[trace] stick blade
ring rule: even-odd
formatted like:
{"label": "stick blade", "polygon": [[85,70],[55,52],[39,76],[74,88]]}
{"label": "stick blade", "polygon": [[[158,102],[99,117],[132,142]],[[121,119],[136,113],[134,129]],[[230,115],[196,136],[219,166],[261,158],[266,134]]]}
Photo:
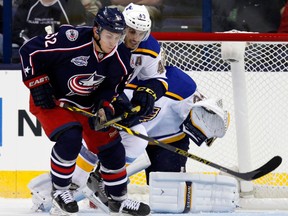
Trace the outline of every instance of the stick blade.
{"label": "stick blade", "polygon": [[279,156],[275,156],[265,164],[260,167],[257,169],[256,170],[244,173],[237,173],[235,176],[244,180],[250,181],[253,180],[257,179],[264,176],[269,173],[276,169],[282,162],[282,158]]}
{"label": "stick blade", "polygon": [[261,167],[256,170],[257,171],[259,171],[253,176],[252,180],[254,180],[264,176],[269,173],[276,169],[282,162],[282,158],[279,156],[274,156],[273,158]]}

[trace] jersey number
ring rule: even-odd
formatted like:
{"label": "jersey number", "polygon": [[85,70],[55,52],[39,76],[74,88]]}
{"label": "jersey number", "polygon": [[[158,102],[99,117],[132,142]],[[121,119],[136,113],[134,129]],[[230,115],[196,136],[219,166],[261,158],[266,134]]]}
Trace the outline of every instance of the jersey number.
{"label": "jersey number", "polygon": [[46,48],[51,44],[55,44],[57,40],[55,36],[59,33],[55,33],[53,34],[49,34],[45,36],[45,40],[46,38],[45,43],[45,48]]}

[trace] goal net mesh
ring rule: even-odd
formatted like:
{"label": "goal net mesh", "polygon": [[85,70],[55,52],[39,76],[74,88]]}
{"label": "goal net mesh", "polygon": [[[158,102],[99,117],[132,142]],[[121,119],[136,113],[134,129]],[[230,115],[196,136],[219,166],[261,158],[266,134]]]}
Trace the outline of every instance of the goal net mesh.
{"label": "goal net mesh", "polygon": [[[285,135],[288,130],[288,112],[286,111],[288,106],[288,49],[287,42],[283,41],[264,41],[260,34],[255,35],[252,42],[247,40],[244,56],[247,109],[249,143],[250,143],[249,149],[251,164],[251,169],[255,169],[261,166],[276,155],[281,156],[283,160],[281,165],[273,172],[259,179],[253,181],[254,196],[259,197],[275,197],[277,198],[288,197],[286,189],[288,185],[287,165],[288,151],[288,146],[285,139]],[[212,37],[208,36],[209,40],[193,39],[181,41],[181,39],[159,40],[160,44],[166,53],[166,60],[168,64],[176,66],[189,74],[196,82],[199,91],[207,97],[222,98],[224,107],[230,112],[231,118],[230,125],[226,134],[223,138],[216,140],[211,147],[203,146],[199,147],[191,142],[189,152],[228,168],[237,170],[241,161],[238,161],[239,148],[242,144],[237,142],[237,127],[235,117],[235,111],[232,78],[231,63],[223,60],[221,54],[221,44],[226,41],[224,33],[220,40],[214,41]],[[188,158],[187,167],[187,172],[218,173],[220,171]],[[131,185],[141,186],[146,184],[144,171],[130,178]],[[241,34],[235,34],[235,38],[239,35],[239,41],[245,41],[241,38]]]}

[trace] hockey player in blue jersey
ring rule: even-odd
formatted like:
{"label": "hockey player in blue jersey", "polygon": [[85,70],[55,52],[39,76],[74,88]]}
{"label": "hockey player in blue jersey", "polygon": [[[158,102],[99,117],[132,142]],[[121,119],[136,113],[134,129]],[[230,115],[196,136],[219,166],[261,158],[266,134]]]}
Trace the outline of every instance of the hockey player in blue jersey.
{"label": "hockey player in blue jersey", "polygon": [[[131,99],[131,103],[123,105],[118,100],[113,104],[118,112],[116,115],[120,115],[125,111],[129,111],[134,106],[140,105],[141,107],[145,107],[145,112],[140,112],[134,119],[133,117],[120,122],[143,134],[147,135],[145,127],[141,124],[135,124],[138,122],[139,116],[146,116],[152,113],[155,101],[159,100],[165,93],[167,90],[166,71],[162,59],[162,51],[158,42],[150,33],[152,25],[149,14],[145,6],[131,3],[124,9],[123,13],[127,26],[123,45],[126,47],[131,55],[130,62],[130,66],[134,69],[127,82],[128,83],[135,78],[142,81],[140,85],[133,91],[133,96]],[[147,141],[130,135],[124,132],[120,132],[125,149],[126,155],[126,163],[131,164],[135,159],[140,157],[147,158],[147,154],[145,153],[145,149],[148,143]],[[88,161],[80,160],[84,163],[77,163],[79,169],[75,170],[80,174],[75,175],[74,182],[80,185],[83,184],[83,177],[88,170],[84,171]],[[86,155],[82,154],[82,158],[90,158]],[[95,163],[95,160],[89,163],[91,164]],[[98,175],[100,176],[101,166]],[[93,195],[89,197],[93,199]]]}
{"label": "hockey player in blue jersey", "polygon": [[[165,94],[167,87],[165,68],[164,67],[161,60],[161,51],[159,43],[150,35],[151,21],[147,9],[142,5],[129,4],[123,13],[127,26],[126,32],[123,44],[119,45],[120,49],[124,47],[127,51],[130,58],[128,65],[133,68],[133,72],[127,80],[127,83],[136,77],[144,82],[134,91],[131,101],[128,111],[131,107],[139,105],[143,108],[138,114],[144,116],[150,114],[153,110],[155,101]],[[90,172],[97,161],[98,160],[96,155],[90,152],[83,146],[77,161],[77,166],[72,179],[73,182],[81,187],[86,182]],[[43,178],[36,179],[29,184],[29,187],[33,194],[33,201],[37,210],[44,204],[49,210],[49,199],[44,195],[41,197],[42,192],[49,188],[49,181],[47,185],[46,183],[50,176],[44,175]],[[139,138],[131,137],[137,143],[137,147],[130,146],[125,148],[126,156],[126,162],[131,163],[144,152],[148,142]],[[134,125],[133,129],[145,134],[147,130],[140,124]],[[126,133],[121,134],[122,140],[132,139]],[[90,197],[89,192],[85,191],[85,196]],[[101,165],[100,169],[102,173],[103,168]],[[132,123],[134,119],[130,119]],[[123,51],[119,54],[122,55]],[[104,183],[106,183],[104,178]]]}
{"label": "hockey player in blue jersey", "polygon": [[[127,26],[123,45],[126,47],[131,55],[130,61],[130,65],[133,69],[133,72],[128,79],[127,83],[134,79],[137,79],[142,81],[133,92],[133,95],[130,102],[125,104],[118,103],[118,99],[112,106],[115,106],[117,115],[119,115],[126,111],[127,113],[133,107],[139,105],[144,108],[145,112],[140,111],[137,116],[119,122],[131,126],[132,129],[147,135],[145,127],[141,124],[137,124],[140,116],[145,116],[150,115],[153,111],[155,102],[164,95],[168,87],[167,82],[166,71],[162,59],[162,51],[158,42],[150,33],[152,24],[150,18],[147,8],[143,5],[139,5],[131,3],[125,7],[123,14]],[[147,156],[145,149],[148,143],[147,141],[128,134],[124,132],[120,132],[126,155],[126,161],[127,165],[131,164],[136,159],[140,157],[145,159]],[[79,163],[76,172],[80,173],[74,177],[74,179],[77,184],[81,185],[82,178],[85,174],[84,170],[87,162],[83,160],[82,164]],[[105,180],[101,178],[102,172],[102,166],[99,166],[99,170],[95,173],[100,181],[101,188],[102,192],[106,186]],[[97,205],[100,205],[92,194],[88,198]],[[90,179],[88,179],[88,186],[93,190],[98,187],[90,183]],[[85,154],[81,156],[85,159]],[[77,180],[76,176],[80,176]],[[131,173],[126,174],[131,175]]]}
{"label": "hockey player in blue jersey", "polygon": [[[80,114],[71,112],[57,106],[56,101],[65,102],[89,111],[96,110],[101,121],[113,118],[114,110],[110,103],[113,97],[116,97],[123,87],[131,70],[129,66],[129,59],[124,59],[119,54],[121,47],[117,51],[117,46],[122,36],[126,25],[122,14],[118,9],[105,8],[100,9],[95,18],[94,27],[75,27],[68,25],[61,26],[58,32],[44,36],[37,36],[26,42],[19,50],[22,66],[22,73],[23,81],[30,91],[30,112],[36,116],[50,140],[55,142],[51,152],[51,168],[50,173],[52,184],[52,200],[53,204],[52,213],[59,211],[64,215],[76,213],[79,209],[71,191],[71,181],[75,167],[75,163],[83,142],[92,153],[97,154],[102,167],[102,176],[105,181],[110,183],[106,187],[109,198],[109,211],[114,212],[124,211],[128,214],[135,215],[147,215],[151,212],[149,206],[143,203],[127,199],[127,177],[125,165],[125,150],[122,144],[118,131],[110,127],[102,131],[93,130],[93,121],[88,123],[88,119]],[[141,106],[141,112],[146,113],[145,109]],[[140,92],[141,97],[145,96],[145,92]],[[135,95],[135,105],[139,101]],[[132,209],[131,204],[138,206]]]}

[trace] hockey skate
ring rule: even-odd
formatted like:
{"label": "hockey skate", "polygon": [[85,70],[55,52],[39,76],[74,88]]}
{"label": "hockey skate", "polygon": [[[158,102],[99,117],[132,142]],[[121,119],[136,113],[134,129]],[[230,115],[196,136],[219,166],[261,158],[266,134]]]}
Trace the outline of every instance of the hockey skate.
{"label": "hockey skate", "polygon": [[104,212],[109,213],[108,204],[108,199],[107,195],[105,191],[105,187],[102,177],[101,179],[101,175],[97,169],[95,170],[97,171],[92,172],[89,177],[87,181],[87,187],[83,189],[83,192],[85,196],[86,197],[96,206],[102,209]]}
{"label": "hockey skate", "polygon": [[69,216],[70,215],[76,215],[75,212],[76,214],[79,210],[78,204],[77,203],[74,199],[71,191],[69,190],[53,190],[52,193],[52,207],[50,211],[50,214],[53,215]]}
{"label": "hockey skate", "polygon": [[110,211],[110,215],[118,215],[137,216],[146,216],[150,214],[150,209],[149,205],[143,203],[135,200],[127,199],[121,202],[122,201],[117,201],[110,198],[108,200],[108,206]]}
{"label": "hockey skate", "polygon": [[102,202],[104,204],[107,206],[108,206],[108,198],[107,194],[105,190],[105,186],[103,180],[99,171],[97,170],[93,171],[95,172],[90,173],[90,175],[87,181],[87,185],[95,194]]}

